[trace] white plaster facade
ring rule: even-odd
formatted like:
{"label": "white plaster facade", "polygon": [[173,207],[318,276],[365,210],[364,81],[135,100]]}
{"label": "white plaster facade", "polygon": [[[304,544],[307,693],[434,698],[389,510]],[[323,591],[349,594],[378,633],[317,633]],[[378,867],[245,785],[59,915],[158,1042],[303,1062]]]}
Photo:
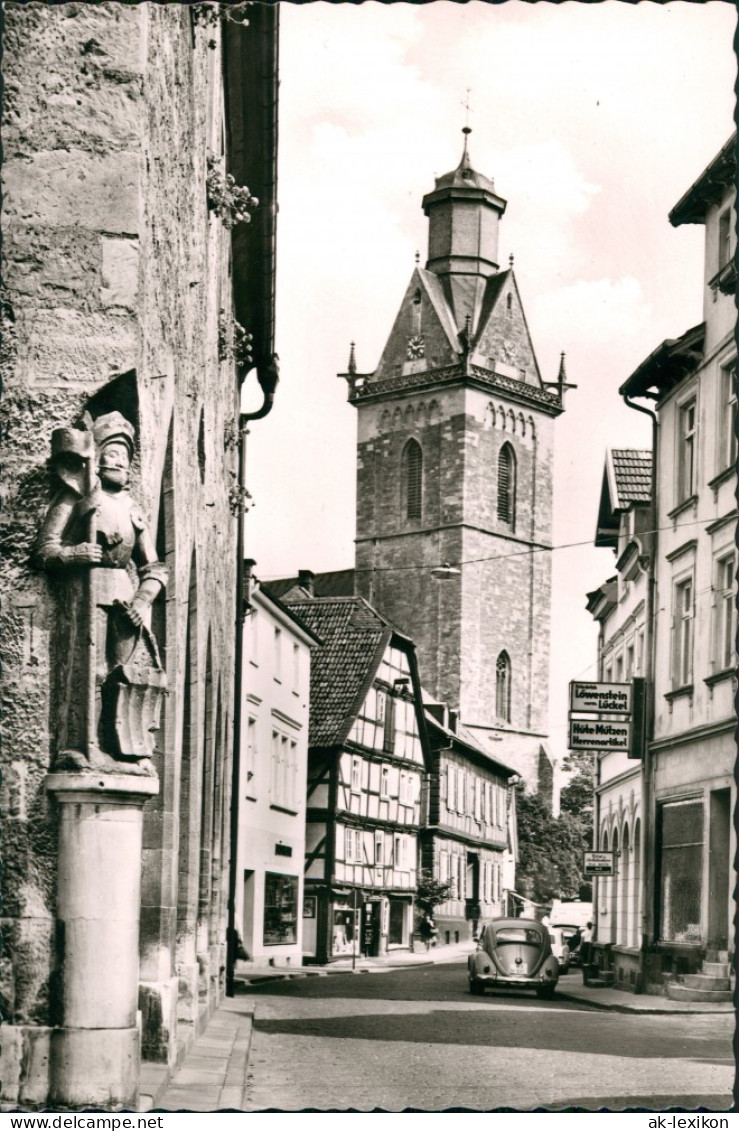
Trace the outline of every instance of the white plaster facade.
{"label": "white plaster facade", "polygon": [[315,638],[294,615],[256,584],[249,598],[251,608],[244,625],[244,666],[240,772],[238,853],[235,919],[249,962],[279,966],[301,965],[303,948],[302,929],[308,727],[310,692],[310,657]]}
{"label": "white plaster facade", "polygon": [[658,421],[656,459],[656,526],[659,530],[656,569],[653,735],[649,750],[647,788],[651,797],[649,861],[645,893],[645,923],[650,950],[647,981],[652,985],[696,967],[705,956],[725,955],[732,947],[732,865],[736,847],[731,817],[736,801],[734,771],[736,757],[734,699],[736,691],[735,527],[736,424],[735,263],[735,141],[733,137],[669,214],[674,227],[697,222],[706,228],[702,322],[677,340],[663,343],[624,384],[622,394],[655,400]]}

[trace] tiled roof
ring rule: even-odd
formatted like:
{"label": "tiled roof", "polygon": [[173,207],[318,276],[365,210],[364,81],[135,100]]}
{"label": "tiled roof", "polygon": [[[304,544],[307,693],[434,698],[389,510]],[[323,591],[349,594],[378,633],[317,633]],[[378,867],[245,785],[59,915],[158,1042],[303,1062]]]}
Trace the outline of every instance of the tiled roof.
{"label": "tiled roof", "polygon": [[616,497],[611,501],[615,509],[624,509],[632,503],[649,503],[651,495],[652,455],[650,450],[628,449],[611,449],[611,456],[614,475]]}
{"label": "tiled roof", "polygon": [[323,646],[314,650],[311,662],[311,690],[309,744],[313,746],[327,746],[341,743],[346,737],[361,699],[369,689],[392,633],[390,626],[360,597],[316,598],[295,598],[289,595],[284,601],[297,612],[300,618],[323,642]]}
{"label": "tiled roof", "polygon": [[[354,570],[350,568],[345,570],[316,573],[313,582],[315,597],[345,597],[354,595]],[[292,577],[271,580],[265,583],[270,593],[283,600],[289,594],[291,599],[301,599],[306,595],[299,585],[299,577]]]}

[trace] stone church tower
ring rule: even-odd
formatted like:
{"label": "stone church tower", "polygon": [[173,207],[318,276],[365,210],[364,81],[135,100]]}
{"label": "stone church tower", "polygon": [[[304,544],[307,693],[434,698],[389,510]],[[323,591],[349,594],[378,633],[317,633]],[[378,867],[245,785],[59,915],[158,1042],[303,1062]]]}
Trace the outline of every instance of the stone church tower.
{"label": "stone church tower", "polygon": [[[457,711],[463,724],[491,754],[518,769],[531,790],[551,788],[551,766],[546,749],[550,620],[553,424],[563,407],[564,367],[553,385],[541,380],[512,265],[501,271],[498,260],[498,226],[506,206],[490,179],[475,171],[470,162],[465,128],[464,151],[458,168],[436,179],[434,190],[422,199],[429,222],[428,260],[414,270],[376,371],[358,374],[353,347],[348,368],[349,400],[358,410],[356,553],[356,589],[417,643],[421,679],[427,690]],[[452,566],[440,579],[438,566]]]}

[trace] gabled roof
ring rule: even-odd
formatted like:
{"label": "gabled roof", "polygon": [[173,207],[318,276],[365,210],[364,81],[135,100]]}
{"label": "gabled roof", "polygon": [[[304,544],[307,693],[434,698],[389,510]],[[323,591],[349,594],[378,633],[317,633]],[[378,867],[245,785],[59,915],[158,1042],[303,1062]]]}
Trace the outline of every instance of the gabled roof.
{"label": "gabled roof", "polygon": [[636,503],[645,503],[650,501],[651,495],[652,456],[651,450],[633,449],[613,449],[608,451],[609,476],[612,483],[612,505],[615,510],[623,510]]}
{"label": "gabled roof", "polygon": [[312,598],[301,599],[287,598],[285,603],[295,608],[300,618],[323,642],[323,647],[314,651],[311,666],[311,688],[309,742],[310,746],[328,746],[340,744],[348,734],[357,711],[371,685],[393,632],[391,627],[362,597]]}
{"label": "gabled roof", "polygon": [[465,756],[478,765],[486,766],[490,769],[500,771],[503,776],[508,778],[517,776],[518,772],[502,760],[491,755],[487,750],[483,748],[472,733],[458,723],[456,730],[452,730],[438,719],[430,710],[426,709],[425,714],[427,725],[431,735],[436,735],[444,744],[444,748],[450,748]]}
{"label": "gabled roof", "polygon": [[736,148],[737,136],[735,132],[715,157],[669,213],[669,219],[672,225],[676,227],[687,223],[705,223],[706,214],[710,206],[719,202],[727,188],[734,188],[736,173]]}
{"label": "gabled roof", "polygon": [[313,574],[313,594],[301,587],[299,576],[270,580],[266,585],[271,594],[281,599],[300,600],[312,595],[316,597],[340,597],[353,596],[355,591],[354,582],[355,570],[351,568],[343,570],[319,573]]}
{"label": "gabled roof", "polygon": [[618,541],[620,514],[635,505],[648,504],[651,498],[652,476],[652,455],[650,450],[609,448],[606,453],[595,540],[595,546],[616,548]]}

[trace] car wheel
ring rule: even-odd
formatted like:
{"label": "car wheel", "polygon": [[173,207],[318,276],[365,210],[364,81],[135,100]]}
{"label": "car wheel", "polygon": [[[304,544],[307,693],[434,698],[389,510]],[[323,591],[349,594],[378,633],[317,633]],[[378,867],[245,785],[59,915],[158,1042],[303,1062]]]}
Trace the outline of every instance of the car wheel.
{"label": "car wheel", "polygon": [[547,986],[536,987],[536,993],[537,997],[545,999],[552,999],[555,995],[555,985],[545,985]]}
{"label": "car wheel", "polygon": [[478,979],[472,978],[469,981],[469,992],[474,995],[483,995],[485,987],[483,982]]}

